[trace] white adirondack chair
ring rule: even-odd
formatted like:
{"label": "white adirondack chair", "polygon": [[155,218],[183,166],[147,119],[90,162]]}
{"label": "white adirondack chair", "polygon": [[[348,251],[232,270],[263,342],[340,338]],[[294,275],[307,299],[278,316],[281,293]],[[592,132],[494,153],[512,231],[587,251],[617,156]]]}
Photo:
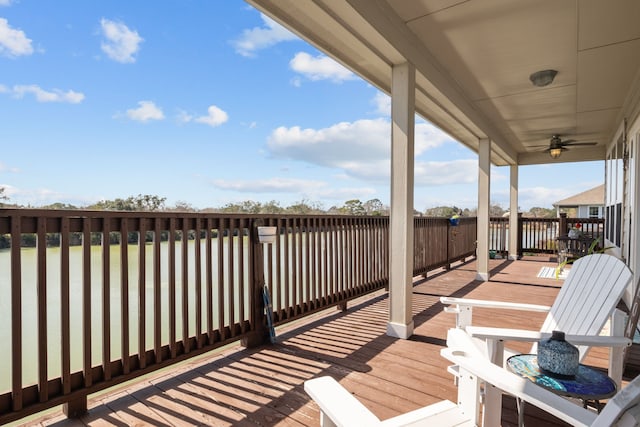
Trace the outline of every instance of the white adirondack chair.
{"label": "white adirondack chair", "polygon": [[[501,367],[489,362],[486,358],[478,357],[477,351],[474,347],[475,343],[469,343],[470,335],[459,329],[450,329],[447,341],[448,348],[441,350],[442,356],[459,366],[461,372],[465,377],[469,377],[485,384],[485,394],[491,389],[497,390],[494,394],[501,395],[503,392],[513,396],[530,405],[536,406],[575,427],[585,426],[600,427],[621,426],[628,427],[640,425],[640,376],[636,378],[607,402],[600,414],[585,408],[542,387],[521,376],[516,375]],[[489,416],[490,422],[485,421],[484,426],[497,426],[501,425],[501,419],[494,420]],[[460,348],[472,349],[471,351],[457,350]],[[489,409],[485,405],[484,412]]]}
{"label": "white adirondack chair", "polygon": [[633,381],[609,401],[599,415],[551,392],[490,362],[467,333],[459,329],[450,329],[448,336],[448,347],[441,351],[441,355],[458,366],[462,374],[458,390],[458,405],[446,400],[382,421],[378,418],[350,393],[331,377],[321,377],[306,381],[304,385],[305,390],[318,405],[321,413],[320,422],[321,427],[346,426],[420,426],[433,427],[478,425],[480,384],[484,383],[486,388],[496,388],[538,407],[574,426],[633,426],[640,420],[640,378]]}
{"label": "white adirondack chair", "polygon": [[[523,341],[534,342],[530,353],[536,353],[538,341],[549,337],[554,329],[565,332],[567,340],[577,346],[580,351],[580,361],[584,358],[589,348],[595,346],[603,346],[610,347],[609,368],[609,376],[620,386],[623,368],[623,349],[631,344],[629,339],[624,338],[624,329],[627,316],[616,307],[626,289],[631,283],[632,273],[622,261],[610,255],[602,254],[592,254],[578,259],[573,265],[554,303],[551,307],[537,305],[477,300],[460,298],[442,297],[441,303],[452,306],[444,310],[456,314],[456,327],[464,330],[471,336],[486,342],[488,356],[495,364],[502,365],[507,357],[516,353],[504,348],[504,341]],[[539,331],[472,326],[472,307],[480,307],[492,309],[507,309],[549,312]],[[485,397],[485,415],[500,417],[499,396],[492,396],[490,391]],[[610,336],[606,337],[599,336],[606,321],[611,317]],[[456,375],[456,366],[450,370]],[[489,425],[494,421],[485,420]]]}

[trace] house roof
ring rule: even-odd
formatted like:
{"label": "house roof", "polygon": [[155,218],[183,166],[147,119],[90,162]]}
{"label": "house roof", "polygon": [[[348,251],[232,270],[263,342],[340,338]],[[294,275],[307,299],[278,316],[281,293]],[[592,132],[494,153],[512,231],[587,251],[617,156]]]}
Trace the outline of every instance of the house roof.
{"label": "house roof", "polygon": [[[384,92],[390,95],[394,65],[409,63],[415,66],[415,107],[418,114],[476,152],[482,139],[491,139],[491,162],[496,165],[518,165],[604,160],[607,144],[615,139],[622,118],[636,115],[634,108],[640,104],[640,5],[637,0],[621,0],[614,2],[586,0],[491,0],[471,1],[449,0],[359,0],[337,1],[315,0],[245,0]],[[545,150],[549,148],[551,136],[556,134],[579,143],[593,142],[597,145],[570,146],[558,159],[552,159]],[[535,87],[528,78],[533,72],[548,69],[558,70],[554,82],[544,87]]]}
{"label": "house roof", "polygon": [[589,206],[604,205],[604,197],[605,185],[604,184],[577,194],[565,199],[553,203],[553,207],[564,206]]}

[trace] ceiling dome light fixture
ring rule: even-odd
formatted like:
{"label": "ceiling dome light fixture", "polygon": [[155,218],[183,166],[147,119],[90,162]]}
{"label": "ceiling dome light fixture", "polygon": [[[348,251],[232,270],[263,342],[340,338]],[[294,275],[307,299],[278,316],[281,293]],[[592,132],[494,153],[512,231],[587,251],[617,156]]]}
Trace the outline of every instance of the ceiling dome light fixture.
{"label": "ceiling dome light fixture", "polygon": [[559,71],[550,69],[548,70],[543,70],[535,72],[529,76],[531,81],[535,86],[539,87],[543,87],[548,85],[552,83],[554,79],[558,72]]}

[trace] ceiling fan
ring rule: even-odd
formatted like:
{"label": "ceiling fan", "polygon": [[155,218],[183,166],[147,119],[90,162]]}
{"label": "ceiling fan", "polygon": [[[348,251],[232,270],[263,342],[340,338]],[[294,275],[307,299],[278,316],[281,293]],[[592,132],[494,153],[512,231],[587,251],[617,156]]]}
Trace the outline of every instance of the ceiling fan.
{"label": "ceiling fan", "polygon": [[583,146],[596,145],[598,142],[579,142],[571,139],[567,140],[563,140],[559,135],[552,135],[549,146],[544,151],[549,153],[550,156],[555,159],[559,158],[562,152],[568,150],[567,146],[571,147],[578,146]]}

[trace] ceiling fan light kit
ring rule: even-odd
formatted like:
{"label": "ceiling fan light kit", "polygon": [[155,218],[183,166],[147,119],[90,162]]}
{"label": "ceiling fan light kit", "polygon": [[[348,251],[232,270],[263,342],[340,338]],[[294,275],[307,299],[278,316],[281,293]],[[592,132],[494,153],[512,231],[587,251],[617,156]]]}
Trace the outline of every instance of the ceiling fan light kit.
{"label": "ceiling fan light kit", "polygon": [[559,158],[562,152],[562,148],[558,147],[557,148],[553,148],[549,149],[549,154],[551,158],[555,159]]}
{"label": "ceiling fan light kit", "polygon": [[539,87],[543,87],[548,85],[552,83],[554,79],[558,72],[557,70],[549,69],[547,70],[543,70],[535,72],[529,76],[531,81],[535,86]]}

